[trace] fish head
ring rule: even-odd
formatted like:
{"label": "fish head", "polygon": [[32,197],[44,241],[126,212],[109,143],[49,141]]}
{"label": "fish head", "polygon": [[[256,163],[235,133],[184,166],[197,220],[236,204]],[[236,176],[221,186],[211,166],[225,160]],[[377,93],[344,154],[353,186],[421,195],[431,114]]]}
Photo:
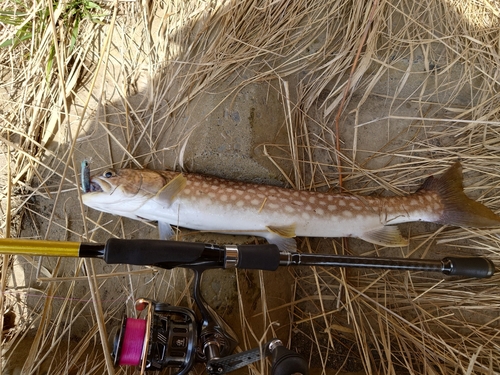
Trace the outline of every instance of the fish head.
{"label": "fish head", "polygon": [[84,204],[94,209],[114,214],[128,217],[136,219],[135,212],[160,191],[166,182],[162,175],[153,171],[147,170],[123,169],[107,169],[102,173],[91,177],[88,186],[88,191],[81,196]]}

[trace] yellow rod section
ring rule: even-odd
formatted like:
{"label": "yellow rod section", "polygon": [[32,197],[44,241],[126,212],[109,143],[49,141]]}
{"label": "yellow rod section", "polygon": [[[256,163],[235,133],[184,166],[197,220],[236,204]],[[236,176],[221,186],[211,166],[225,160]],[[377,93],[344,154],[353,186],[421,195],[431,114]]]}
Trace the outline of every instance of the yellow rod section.
{"label": "yellow rod section", "polygon": [[78,257],[79,255],[80,242],[58,241],[37,240],[21,239],[15,239],[7,238],[5,239],[0,239],[0,254],[28,255],[35,256],[46,256],[69,257]]}

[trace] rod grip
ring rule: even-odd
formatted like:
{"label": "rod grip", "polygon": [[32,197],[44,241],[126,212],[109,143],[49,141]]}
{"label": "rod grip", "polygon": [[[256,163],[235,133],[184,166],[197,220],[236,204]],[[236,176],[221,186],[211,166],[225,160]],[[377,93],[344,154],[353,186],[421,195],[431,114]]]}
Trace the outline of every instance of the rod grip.
{"label": "rod grip", "polygon": [[487,258],[481,257],[447,257],[442,260],[443,264],[443,273],[452,276],[461,276],[475,278],[487,278],[492,276],[495,271],[495,266],[493,262]]}
{"label": "rod grip", "polygon": [[253,269],[274,271],[280,266],[280,252],[277,246],[272,244],[265,244],[263,245],[238,245],[238,259],[237,268],[246,269]]}
{"label": "rod grip", "polygon": [[105,246],[104,259],[106,263],[111,264],[155,265],[161,265],[166,268],[174,267],[180,264],[187,264],[198,260],[202,254],[205,248],[205,244],[175,241],[153,240],[146,240],[120,239],[112,238],[107,241]]}

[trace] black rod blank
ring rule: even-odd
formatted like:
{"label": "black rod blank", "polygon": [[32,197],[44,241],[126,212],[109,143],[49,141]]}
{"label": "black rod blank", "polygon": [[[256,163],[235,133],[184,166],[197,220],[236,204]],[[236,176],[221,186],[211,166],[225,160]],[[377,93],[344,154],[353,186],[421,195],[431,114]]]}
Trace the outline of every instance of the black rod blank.
{"label": "black rod blank", "polygon": [[440,260],[373,257],[314,254],[288,253],[281,252],[281,258],[280,265],[287,266],[318,266],[341,267],[349,267],[379,269],[413,271],[440,272],[447,275],[482,278],[490,277],[494,274],[495,266],[489,259],[481,257],[446,257]]}

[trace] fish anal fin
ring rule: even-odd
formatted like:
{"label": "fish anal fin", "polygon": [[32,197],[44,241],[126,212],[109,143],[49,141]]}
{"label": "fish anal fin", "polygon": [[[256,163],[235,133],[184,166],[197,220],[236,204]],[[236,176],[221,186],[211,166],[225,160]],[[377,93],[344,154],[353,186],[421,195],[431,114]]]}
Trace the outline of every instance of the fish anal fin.
{"label": "fish anal fin", "polygon": [[418,191],[423,194],[430,191],[436,193],[440,198],[443,209],[441,217],[438,223],[456,226],[485,228],[488,227],[496,227],[500,226],[500,216],[496,214],[484,205],[466,196],[463,190],[463,181],[461,164],[458,162],[454,164],[438,178],[429,177]]}
{"label": "fish anal fin", "polygon": [[399,247],[408,245],[408,240],[402,236],[401,232],[397,226],[384,226],[378,229],[367,232],[358,237],[368,242],[383,246],[390,247]]}
{"label": "fish anal fin", "polygon": [[273,234],[277,235],[280,237],[287,238],[291,238],[295,237],[295,232],[296,226],[297,225],[293,224],[292,225],[284,226],[268,226],[266,227],[269,232]]}
{"label": "fish anal fin", "polygon": [[174,178],[166,184],[163,188],[159,190],[154,199],[162,204],[166,204],[168,208],[177,196],[185,187],[187,183],[187,178],[181,173]]}

